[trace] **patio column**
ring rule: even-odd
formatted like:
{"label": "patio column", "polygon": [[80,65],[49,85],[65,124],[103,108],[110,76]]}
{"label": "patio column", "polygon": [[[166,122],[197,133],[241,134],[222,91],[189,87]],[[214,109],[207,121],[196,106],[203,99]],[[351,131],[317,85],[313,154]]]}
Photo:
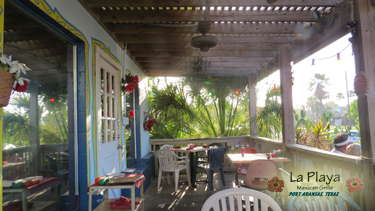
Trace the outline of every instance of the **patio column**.
{"label": "patio column", "polygon": [[[4,8],[5,0],[0,0],[0,8],[2,12],[0,12],[0,37],[3,38],[4,36]],[[0,144],[1,150],[0,152],[0,156],[1,160],[3,156],[2,154],[3,146],[3,138],[2,134],[3,128],[3,109],[4,108],[0,107]],[[0,190],[1,194],[3,191],[2,184],[3,183],[2,179],[2,175],[1,174],[0,181]],[[3,40],[5,39],[0,39],[0,50],[2,53],[3,49]],[[0,195],[0,202],[2,205],[3,199],[3,194]],[[2,163],[0,163],[0,168],[2,172]]]}
{"label": "patio column", "polygon": [[39,117],[38,96],[38,84],[34,83],[29,84],[30,96],[30,125],[32,129],[30,133],[30,144],[32,152],[32,160],[33,166],[30,168],[32,175],[38,175],[38,172],[40,172],[39,157],[39,147],[40,143],[39,136]]}
{"label": "patio column", "polygon": [[355,13],[354,18],[358,23],[356,27],[356,34],[354,37],[355,43],[354,41],[353,47],[355,58],[356,71],[357,75],[362,74],[366,75],[370,85],[369,87],[367,96],[361,97],[358,98],[358,107],[359,115],[362,150],[362,155],[369,158],[373,158],[375,151],[375,106],[375,89],[374,85],[375,77],[375,59],[374,61],[375,53],[375,8],[374,1],[368,0],[355,0]]}
{"label": "patio column", "polygon": [[292,81],[291,64],[290,66],[291,60],[291,51],[288,47],[288,45],[284,45],[279,48],[279,63],[280,71],[281,93],[281,99],[282,121],[283,148],[284,152],[286,148],[285,145],[287,144],[291,144],[295,143],[294,136],[293,110],[292,95]]}
{"label": "patio column", "polygon": [[[372,0],[354,0],[354,18],[357,22],[357,24],[354,28],[356,33],[354,35],[353,49],[355,57],[355,61],[357,77],[364,75],[369,84],[366,96],[358,96],[358,106],[360,129],[361,136],[362,154],[364,161],[362,164],[364,179],[364,184],[370,184],[368,185],[364,185],[363,191],[368,194],[364,194],[364,204],[365,202],[364,210],[375,210],[374,194],[373,192],[375,176],[375,168],[372,160],[375,154],[375,88],[374,84],[375,78],[375,49],[375,2]],[[362,87],[367,88],[364,83]],[[355,87],[355,92],[359,89]]]}
{"label": "patio column", "polygon": [[251,74],[250,74],[248,79],[249,89],[249,110],[250,122],[251,136],[257,136],[257,132],[256,117],[256,82],[254,82],[255,77]]}

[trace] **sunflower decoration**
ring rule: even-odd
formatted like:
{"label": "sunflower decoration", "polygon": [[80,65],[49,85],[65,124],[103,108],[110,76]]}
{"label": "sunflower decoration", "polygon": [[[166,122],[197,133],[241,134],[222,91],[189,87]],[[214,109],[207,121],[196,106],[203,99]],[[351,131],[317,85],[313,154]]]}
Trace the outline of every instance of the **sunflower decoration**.
{"label": "sunflower decoration", "polygon": [[267,184],[268,186],[268,190],[272,192],[282,192],[284,185],[284,184],[283,180],[278,180],[280,179],[276,176],[274,177],[270,180],[269,180]]}
{"label": "sunflower decoration", "polygon": [[360,179],[355,176],[354,175],[351,179],[347,180],[347,186],[349,191],[352,192],[359,191],[363,188],[363,184],[361,179]]}

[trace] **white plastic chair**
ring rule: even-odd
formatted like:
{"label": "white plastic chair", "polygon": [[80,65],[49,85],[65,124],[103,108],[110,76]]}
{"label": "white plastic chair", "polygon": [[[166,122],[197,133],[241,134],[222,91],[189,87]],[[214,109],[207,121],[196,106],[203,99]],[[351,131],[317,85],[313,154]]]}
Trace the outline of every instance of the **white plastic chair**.
{"label": "white plastic chair", "polygon": [[[181,165],[177,160],[177,155],[172,152],[168,150],[160,150],[156,152],[156,156],[158,157],[159,163],[158,187],[159,190],[163,171],[164,172],[174,172],[175,180],[175,191],[176,193],[178,189],[179,177],[179,173],[180,171],[185,169],[187,174],[189,187],[191,187],[191,182],[189,169],[187,164]],[[167,182],[170,184],[170,181]]]}
{"label": "white plastic chair", "polygon": [[[185,159],[185,161],[180,161],[180,163],[183,162],[187,161],[186,162],[186,164],[188,164],[187,162],[189,162],[188,156],[179,156],[175,153],[178,159]],[[174,147],[172,146],[174,145],[170,145],[166,144],[162,146],[161,145],[160,150],[166,150]]]}
{"label": "white plastic chair", "polygon": [[[268,211],[268,208],[270,208],[274,211],[281,211],[280,206],[269,196],[261,192],[255,190],[244,188],[234,188],[232,189],[227,189],[216,193],[210,196],[205,202],[201,210],[202,211],[210,211],[212,207],[213,211],[221,211],[219,210],[226,211],[228,210],[233,211],[241,211],[245,210],[248,211],[253,210]],[[252,201],[253,205],[250,205]],[[253,209],[250,207],[253,206]]]}

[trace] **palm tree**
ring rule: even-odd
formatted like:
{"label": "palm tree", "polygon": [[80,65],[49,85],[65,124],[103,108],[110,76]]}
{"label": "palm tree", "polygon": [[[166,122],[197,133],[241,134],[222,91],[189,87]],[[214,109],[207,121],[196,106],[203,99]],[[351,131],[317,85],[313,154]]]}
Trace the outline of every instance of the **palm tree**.
{"label": "palm tree", "polygon": [[336,96],[337,100],[345,99],[344,98],[344,97],[343,93],[339,92],[339,94],[338,92]]}
{"label": "palm tree", "polygon": [[266,95],[265,107],[261,109],[257,116],[257,132],[259,136],[273,138],[281,139],[282,129],[281,105],[278,99],[280,97],[281,97],[280,87],[279,87],[275,90],[274,91],[273,87],[270,87]]}
{"label": "palm tree", "polygon": [[[167,136],[171,138],[181,137],[223,137],[249,134],[248,96],[246,87],[247,83],[247,78],[201,77],[187,77],[182,80],[183,86],[173,85],[167,85],[166,89],[161,89],[154,85],[152,89],[150,108],[152,115],[160,120],[156,123],[163,126],[163,134],[153,129],[152,137],[162,138],[162,136]],[[238,90],[240,94],[236,95],[233,90]]]}
{"label": "palm tree", "polygon": [[322,99],[325,99],[329,97],[327,92],[324,90],[326,85],[330,85],[329,82],[329,78],[327,78],[326,79],[325,74],[321,74],[318,73],[314,74],[314,78],[312,80],[309,84],[309,89],[307,90],[311,91],[314,90],[314,87],[316,87],[315,90],[315,93],[314,93],[316,97],[320,102],[321,113],[323,113],[323,106]]}

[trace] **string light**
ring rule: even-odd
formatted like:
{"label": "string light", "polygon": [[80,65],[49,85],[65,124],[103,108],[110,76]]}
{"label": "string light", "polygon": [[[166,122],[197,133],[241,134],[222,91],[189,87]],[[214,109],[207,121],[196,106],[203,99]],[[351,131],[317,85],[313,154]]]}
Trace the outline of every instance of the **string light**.
{"label": "string light", "polygon": [[50,102],[55,102],[55,100],[56,99],[52,98],[51,97]]}
{"label": "string light", "polygon": [[273,90],[276,91],[277,89],[275,83],[274,86]]}
{"label": "string light", "polygon": [[237,95],[239,94],[239,91],[237,90],[236,89],[234,93]]}
{"label": "string light", "polygon": [[313,59],[309,58],[312,60],[312,64],[310,65],[315,65],[315,60],[322,60],[329,59],[335,57],[337,58],[337,62],[339,63],[341,59],[340,57],[340,53],[342,53],[345,49],[351,45],[352,44],[348,44],[346,47],[335,55],[323,58],[317,59]]}

